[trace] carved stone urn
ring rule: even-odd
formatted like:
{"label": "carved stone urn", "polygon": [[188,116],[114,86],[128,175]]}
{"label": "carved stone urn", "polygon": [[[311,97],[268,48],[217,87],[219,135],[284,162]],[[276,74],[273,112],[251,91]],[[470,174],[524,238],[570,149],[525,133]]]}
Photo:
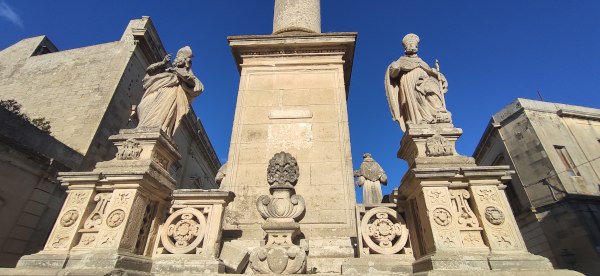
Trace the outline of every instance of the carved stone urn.
{"label": "carved stone urn", "polygon": [[268,165],[267,180],[270,186],[271,195],[261,195],[257,201],[257,209],[265,221],[261,227],[267,234],[267,244],[253,250],[250,256],[251,269],[256,273],[265,274],[293,274],[304,273],[306,268],[306,249],[295,244],[295,238],[300,232],[300,226],[298,222],[305,210],[305,203],[303,197],[295,194],[294,186],[298,180],[299,170],[296,159],[288,153],[281,152],[274,155]]}

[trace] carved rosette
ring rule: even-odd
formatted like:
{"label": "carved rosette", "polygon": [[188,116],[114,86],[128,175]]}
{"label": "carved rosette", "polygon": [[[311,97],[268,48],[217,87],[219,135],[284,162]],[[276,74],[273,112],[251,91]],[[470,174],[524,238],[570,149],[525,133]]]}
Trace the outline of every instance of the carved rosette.
{"label": "carved rosette", "polygon": [[194,254],[198,253],[205,235],[207,224],[206,219],[203,213],[197,209],[188,207],[175,211],[168,217],[160,231],[160,242],[166,251],[172,254]]}
{"label": "carved rosette", "polygon": [[505,219],[504,213],[498,208],[494,206],[490,206],[485,209],[485,217],[489,223],[493,224],[494,225],[500,225],[504,223]]}
{"label": "carved rosette", "polygon": [[61,226],[65,227],[69,227],[75,224],[75,223],[79,217],[79,214],[77,210],[70,210],[66,212],[65,212],[61,218],[60,220]]}
{"label": "carved rosette", "polygon": [[361,221],[361,230],[363,240],[368,247],[371,253],[386,254],[395,254],[401,251],[406,245],[409,237],[408,230],[404,221],[397,213],[396,211],[386,207],[376,207],[366,212]]}
{"label": "carved rosette", "polygon": [[256,248],[250,253],[250,267],[254,273],[265,274],[293,274],[304,273],[306,268],[306,249],[294,244],[294,238],[299,232],[300,227],[298,222],[305,210],[305,203],[303,197],[295,194],[294,186],[299,178],[299,169],[296,159],[288,153],[281,152],[274,155],[270,161],[267,170],[267,180],[270,186],[271,195],[261,195],[257,201],[257,208],[262,217],[267,220],[261,226],[267,234],[267,241],[266,245]]}
{"label": "carved rosette", "polygon": [[140,158],[140,155],[142,151],[142,148],[140,144],[137,140],[133,139],[129,139],[125,141],[120,145],[118,145],[118,151],[115,157],[119,160],[136,160]]}
{"label": "carved rosette", "polygon": [[121,209],[119,209],[112,211],[108,216],[106,222],[109,227],[114,228],[118,227],[124,221],[125,217],[125,211]]}
{"label": "carved rosette", "polygon": [[443,207],[437,207],[439,208],[435,208],[432,212],[432,217],[436,224],[443,227],[444,226],[448,226],[452,221],[452,216],[450,212],[445,208]]}

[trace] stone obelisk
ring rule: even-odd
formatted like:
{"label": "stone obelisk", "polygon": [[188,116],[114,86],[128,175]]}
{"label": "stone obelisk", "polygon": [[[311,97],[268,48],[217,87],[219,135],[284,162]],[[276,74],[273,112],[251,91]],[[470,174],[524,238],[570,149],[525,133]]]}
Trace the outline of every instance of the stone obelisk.
{"label": "stone obelisk", "polygon": [[259,246],[265,234],[260,225],[262,219],[256,209],[256,199],[263,194],[268,194],[269,188],[266,178],[266,169],[272,156],[284,150],[296,157],[299,169],[299,177],[295,192],[304,196],[306,203],[306,211],[300,223],[301,238],[307,242],[309,250],[307,268],[321,272],[339,272],[343,259],[354,255],[352,240],[356,235],[355,198],[347,110],[347,97],[356,37],[356,33],[320,33],[320,0],[276,0],[272,35],[233,36],[228,38],[241,76],[235,114],[226,174],[222,187],[236,193],[236,200],[227,209],[224,239],[238,246],[249,249]]}

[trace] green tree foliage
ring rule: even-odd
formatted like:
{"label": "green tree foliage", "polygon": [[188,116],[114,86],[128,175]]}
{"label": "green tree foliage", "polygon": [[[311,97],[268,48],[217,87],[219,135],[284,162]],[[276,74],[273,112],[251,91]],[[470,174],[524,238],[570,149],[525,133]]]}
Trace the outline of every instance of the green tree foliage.
{"label": "green tree foliage", "polygon": [[49,121],[47,121],[44,117],[31,119],[29,116],[22,111],[22,105],[17,102],[18,101],[12,100],[0,100],[0,108],[3,108],[20,118],[26,121],[35,126],[39,129],[47,133],[50,133],[51,126]]}

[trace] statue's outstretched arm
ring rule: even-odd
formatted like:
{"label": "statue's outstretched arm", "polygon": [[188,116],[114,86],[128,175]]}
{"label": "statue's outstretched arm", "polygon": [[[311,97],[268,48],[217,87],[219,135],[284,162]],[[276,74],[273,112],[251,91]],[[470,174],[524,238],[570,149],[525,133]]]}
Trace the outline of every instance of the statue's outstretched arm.
{"label": "statue's outstretched arm", "polygon": [[146,69],[146,73],[149,75],[151,75],[155,74],[159,72],[163,72],[166,68],[169,63],[170,63],[171,55],[169,54],[167,54],[162,61],[157,62],[152,64]]}

